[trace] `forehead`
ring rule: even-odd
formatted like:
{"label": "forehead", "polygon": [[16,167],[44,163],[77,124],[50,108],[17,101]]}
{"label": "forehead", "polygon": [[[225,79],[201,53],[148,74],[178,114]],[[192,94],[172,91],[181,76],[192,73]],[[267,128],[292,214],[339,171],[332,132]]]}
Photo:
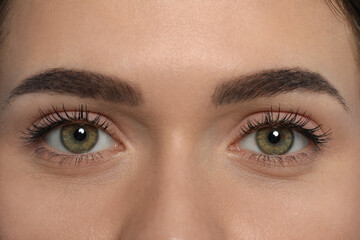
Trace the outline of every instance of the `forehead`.
{"label": "forehead", "polygon": [[[328,50],[329,44],[341,44],[344,31],[343,26],[337,20],[324,0],[290,1],[285,0],[261,1],[148,1],[124,1],[114,0],[102,1],[80,0],[75,1],[65,0],[48,0],[17,1],[13,5],[15,15],[11,30],[11,42],[21,41],[21,46],[16,46],[30,51],[51,50],[56,52],[71,49],[72,55],[89,55],[93,52],[99,57],[103,55],[110,55],[118,59],[121,52],[128,57],[134,55],[138,60],[144,56],[151,55],[152,59],[160,59],[167,56],[167,60],[182,59],[186,62],[196,54],[200,55],[218,53],[223,52],[224,56],[235,55],[237,59],[247,55],[246,62],[256,57],[248,59],[249,54],[262,54],[268,52],[273,48],[280,51],[274,57],[278,57],[290,47],[292,51],[303,50],[303,46],[311,47],[315,45],[321,50]],[[183,51],[191,49],[192,53]]]}
{"label": "forehead", "polygon": [[165,89],[171,87],[187,89],[191,86],[215,86],[215,82],[208,79],[217,79],[267,68],[301,67],[316,71],[337,79],[346,70],[353,71],[354,67],[351,49],[347,40],[345,26],[335,16],[325,1],[319,0],[290,1],[286,0],[258,1],[210,1],[205,0],[185,1],[127,1],[111,0],[105,1],[83,0],[55,0],[49,1],[33,0],[31,1],[15,1],[12,7],[12,16],[9,22],[10,33],[4,46],[5,62],[1,66],[1,73],[13,79],[18,79],[46,68],[60,66],[89,69],[124,77],[133,81],[139,81],[144,87],[155,82],[160,89],[163,84]]}

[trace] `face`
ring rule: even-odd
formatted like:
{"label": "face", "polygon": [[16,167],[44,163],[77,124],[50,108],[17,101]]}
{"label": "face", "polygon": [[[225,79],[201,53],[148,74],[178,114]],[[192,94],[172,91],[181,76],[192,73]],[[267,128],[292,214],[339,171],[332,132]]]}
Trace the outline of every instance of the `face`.
{"label": "face", "polygon": [[9,33],[1,49],[0,80],[0,97],[2,104],[0,117],[0,239],[210,239],[358,239],[360,219],[360,175],[359,146],[360,122],[359,74],[348,28],[324,1],[170,1],[43,1],[12,1],[7,23]]}

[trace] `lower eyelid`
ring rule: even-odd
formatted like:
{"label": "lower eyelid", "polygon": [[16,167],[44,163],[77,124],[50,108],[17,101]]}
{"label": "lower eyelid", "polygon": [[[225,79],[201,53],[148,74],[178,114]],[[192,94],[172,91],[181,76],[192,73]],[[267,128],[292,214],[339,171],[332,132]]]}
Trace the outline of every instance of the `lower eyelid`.
{"label": "lower eyelid", "polygon": [[71,154],[59,152],[48,148],[47,146],[41,145],[34,150],[34,156],[41,165],[48,167],[62,168],[63,169],[77,167],[85,167],[94,166],[105,163],[111,161],[115,158],[118,160],[122,159],[126,153],[125,152],[125,148],[121,145],[117,145],[110,149],[105,150],[101,152],[93,152],[81,154]]}
{"label": "lower eyelid", "polygon": [[[247,150],[237,146],[232,145],[232,146],[228,148],[228,153],[231,157],[235,157],[241,159],[246,158],[243,156],[254,158],[255,156],[264,161],[260,161],[262,162],[267,162],[272,163],[269,165],[273,165],[275,164],[273,164],[275,160],[286,160],[290,162],[290,163],[296,160],[297,157],[304,158],[315,157],[317,153],[321,151],[322,150],[317,147],[309,144],[307,146],[300,151],[295,152],[291,152],[281,155],[271,155],[260,152],[255,152]],[[284,166],[280,161],[280,165],[276,164],[274,165],[283,166]]]}
{"label": "lower eyelid", "polygon": [[58,152],[49,149],[44,146],[40,147],[35,150],[36,155],[38,156],[46,161],[46,165],[53,165],[51,166],[57,165],[60,167],[67,165],[68,166],[79,166],[83,164],[89,164],[90,162],[93,163],[100,161],[103,157],[103,155],[98,153],[90,154],[89,153],[83,154],[70,154]]}
{"label": "lower eyelid", "polygon": [[290,178],[307,173],[312,166],[316,163],[316,158],[318,157],[319,149],[313,146],[311,147],[307,147],[305,151],[289,155],[275,156],[267,155],[246,151],[240,152],[242,153],[236,152],[228,151],[228,157],[230,162],[234,164],[237,169],[242,169],[255,175],[260,175],[264,177],[277,178]]}

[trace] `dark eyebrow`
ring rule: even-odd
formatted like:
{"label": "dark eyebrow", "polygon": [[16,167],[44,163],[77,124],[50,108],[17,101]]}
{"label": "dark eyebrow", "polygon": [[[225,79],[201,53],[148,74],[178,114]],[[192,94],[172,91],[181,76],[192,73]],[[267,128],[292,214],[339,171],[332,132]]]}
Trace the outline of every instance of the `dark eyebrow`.
{"label": "dark eyebrow", "polygon": [[273,97],[283,93],[286,93],[294,91],[300,91],[327,94],[334,98],[348,111],[349,109],[344,99],[339,92],[330,84],[331,83],[318,73],[313,72],[297,68],[288,68],[286,69],[275,69],[258,72],[248,75],[244,75],[220,84],[216,88],[212,97],[213,103],[217,106],[224,105],[240,101],[244,101],[251,100],[263,97]]}
{"label": "dark eyebrow", "polygon": [[20,95],[31,93],[51,93],[77,96],[83,98],[100,98],[104,100],[131,106],[136,106],[142,103],[142,99],[140,91],[129,83],[114,77],[106,76],[102,74],[89,71],[58,68],[54,68],[32,76],[26,79],[18,86],[12,90],[6,101],[6,102],[10,102]]}

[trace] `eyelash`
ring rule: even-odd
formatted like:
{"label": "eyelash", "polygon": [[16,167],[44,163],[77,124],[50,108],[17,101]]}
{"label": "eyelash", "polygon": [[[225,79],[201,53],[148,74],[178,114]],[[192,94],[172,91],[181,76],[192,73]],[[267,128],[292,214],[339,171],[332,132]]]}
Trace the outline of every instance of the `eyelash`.
{"label": "eyelash", "polygon": [[27,128],[25,132],[23,132],[25,136],[23,138],[27,144],[35,143],[38,139],[42,137],[51,130],[65,124],[81,122],[82,123],[86,123],[93,126],[97,127],[105,131],[107,131],[109,124],[108,120],[100,122],[102,115],[97,113],[97,117],[93,120],[90,120],[89,117],[90,112],[88,110],[86,105],[81,105],[73,111],[71,114],[66,110],[64,104],[62,107],[62,112],[64,116],[61,115],[56,107],[52,105],[52,110],[48,110],[48,114],[46,114],[39,108],[38,110],[41,116],[41,120],[44,124],[44,126],[40,126],[40,124],[33,124],[31,128]]}
{"label": "eyelash", "polygon": [[[296,111],[290,110],[286,112],[282,112],[280,108],[275,112],[271,106],[269,111],[265,112],[261,120],[248,120],[245,126],[238,131],[241,138],[246,136],[264,127],[279,127],[291,129],[303,135],[312,141],[315,151],[319,151],[331,141],[331,130],[318,134],[317,132],[322,128],[322,124],[318,124],[312,128],[304,128],[311,120],[311,114],[307,115],[305,111],[301,116],[298,108]],[[25,130],[22,137],[26,145],[36,144],[49,132],[54,129],[65,124],[84,123],[94,126],[106,132],[111,136],[114,134],[108,132],[109,124],[109,119],[102,120],[103,115],[99,114],[92,120],[89,119],[89,112],[86,105],[81,105],[69,113],[63,104],[61,114],[55,105],[49,110],[47,115],[39,108],[38,110],[41,116],[41,120]],[[49,159],[56,158],[60,159],[58,163],[60,166],[65,162],[69,160],[74,160],[74,165],[79,165],[84,159],[87,163],[88,160],[95,161],[99,158],[103,158],[101,153],[87,153],[75,155],[63,154],[54,152],[44,147],[38,147],[34,153],[39,153],[46,154]],[[280,163],[281,166],[285,166],[285,164],[291,164],[310,157],[304,152],[291,155],[271,155],[256,153],[252,153],[249,157],[253,160],[267,164],[271,163],[273,165]],[[283,113],[284,115],[280,117]]]}
{"label": "eyelash", "polygon": [[[48,133],[52,130],[58,127],[68,124],[81,123],[85,123],[98,128],[104,131],[111,136],[114,135],[108,131],[110,124],[109,120],[100,114],[95,114],[97,116],[91,121],[88,114],[94,114],[88,111],[87,105],[81,105],[70,112],[66,110],[65,105],[62,106],[61,115],[58,109],[54,106],[50,109],[48,109],[48,113],[46,114],[39,108],[38,110],[40,114],[41,120],[34,124],[29,128],[22,132],[23,134],[22,138],[26,145],[31,145],[36,144]],[[42,154],[46,155],[49,160],[54,158],[59,159],[58,163],[60,167],[68,160],[74,161],[74,165],[78,165],[85,160],[87,164],[90,160],[94,162],[103,157],[101,152],[92,153],[76,154],[68,154],[58,153],[50,150],[44,147],[39,147],[35,148],[35,153]],[[105,120],[101,119],[105,118]]]}
{"label": "eyelash", "polygon": [[[318,133],[323,126],[321,123],[312,128],[308,128],[304,127],[311,121],[311,114],[304,113],[299,115],[299,108],[295,111],[291,109],[285,113],[279,108],[275,112],[271,106],[269,111],[265,112],[261,120],[248,120],[245,126],[241,127],[239,131],[239,136],[242,138],[260,129],[267,127],[274,127],[287,128],[295,131],[310,139],[314,146],[313,148],[314,152],[319,152],[332,140],[331,135],[331,129],[323,133]],[[273,166],[279,164],[284,167],[289,164],[298,163],[310,157],[306,152],[284,155],[270,155],[258,153],[251,153],[249,156],[251,159],[264,164]]]}

